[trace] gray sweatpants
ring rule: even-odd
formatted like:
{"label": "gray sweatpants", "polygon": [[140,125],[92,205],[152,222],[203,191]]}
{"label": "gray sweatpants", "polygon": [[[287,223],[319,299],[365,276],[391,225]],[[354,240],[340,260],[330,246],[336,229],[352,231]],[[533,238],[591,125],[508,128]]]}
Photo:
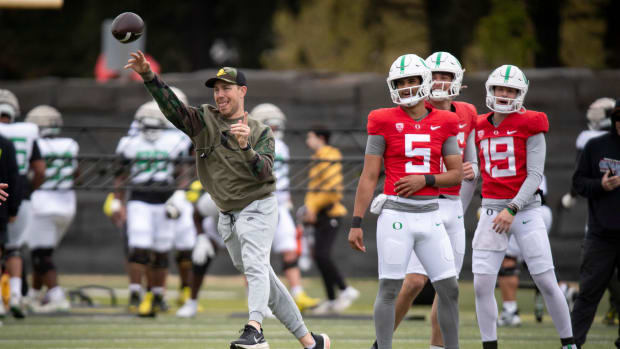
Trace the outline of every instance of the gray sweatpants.
{"label": "gray sweatpants", "polygon": [[309,332],[293,299],[286,288],[281,282],[270,265],[270,251],[278,219],[278,210],[277,199],[273,194],[264,199],[254,201],[240,211],[231,211],[219,214],[218,230],[224,241],[234,266],[246,276],[248,284],[248,297],[249,319],[262,323],[267,307],[271,309],[273,313],[298,340]]}

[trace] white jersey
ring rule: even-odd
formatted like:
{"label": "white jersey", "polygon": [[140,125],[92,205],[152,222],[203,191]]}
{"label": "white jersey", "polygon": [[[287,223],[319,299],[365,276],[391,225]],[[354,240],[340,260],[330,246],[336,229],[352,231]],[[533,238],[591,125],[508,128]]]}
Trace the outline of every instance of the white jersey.
{"label": "white jersey", "polygon": [[588,141],[593,138],[606,134],[609,131],[593,130],[583,130],[578,136],[576,140],[576,148],[579,150],[583,150],[583,149]]}
{"label": "white jersey", "polygon": [[76,200],[74,191],[69,189],[73,187],[74,181],[74,176],[77,170],[78,162],[76,158],[79,152],[79,146],[77,142],[70,138],[41,138],[36,141],[42,157],[46,162],[45,180],[38,190],[34,191],[32,195],[33,207],[33,212],[40,215],[49,214],[59,214],[63,215],[72,214],[75,210]]}
{"label": "white jersey", "polygon": [[274,175],[276,178],[276,195],[279,205],[284,205],[288,206],[290,201],[290,193],[288,190],[290,181],[289,178],[289,165],[287,161],[290,159],[290,155],[288,146],[281,139],[275,138],[275,156],[273,169]]}
{"label": "white jersey", "polygon": [[34,144],[39,135],[39,129],[36,124],[23,122],[8,124],[0,123],[0,134],[9,139],[13,142],[16,151],[17,163],[20,175],[25,176],[28,172]]}
{"label": "white jersey", "polygon": [[130,160],[137,160],[131,165],[130,176],[130,182],[133,184],[144,184],[150,182],[157,182],[174,183],[174,163],[170,161],[185,155],[189,155],[188,152],[191,142],[185,135],[179,132],[162,132],[160,137],[156,140],[152,142],[147,140],[140,134],[132,137],[128,136],[122,138],[119,142],[116,153]]}

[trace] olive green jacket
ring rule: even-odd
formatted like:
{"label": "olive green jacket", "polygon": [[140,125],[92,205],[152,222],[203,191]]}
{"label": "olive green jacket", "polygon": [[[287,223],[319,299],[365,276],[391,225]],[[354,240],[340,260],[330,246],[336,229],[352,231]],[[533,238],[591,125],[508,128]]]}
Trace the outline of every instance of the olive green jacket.
{"label": "olive green jacket", "polygon": [[158,104],[165,117],[176,127],[188,135],[194,144],[196,152],[196,163],[199,180],[221,211],[241,210],[253,201],[264,198],[275,190],[275,177],[272,172],[275,150],[275,143],[271,128],[251,118],[247,120],[251,131],[249,139],[249,148],[242,150],[239,146],[235,137],[230,132],[230,125],[241,120],[223,118],[216,107],[206,104],[197,107],[187,106],[180,102],[173,92],[156,74],[143,74],[146,88]]}

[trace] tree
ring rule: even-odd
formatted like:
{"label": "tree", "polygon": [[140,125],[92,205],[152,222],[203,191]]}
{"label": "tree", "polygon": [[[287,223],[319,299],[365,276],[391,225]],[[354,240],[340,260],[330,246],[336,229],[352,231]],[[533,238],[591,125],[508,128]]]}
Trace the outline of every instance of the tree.
{"label": "tree", "polygon": [[464,64],[469,70],[476,70],[491,69],[504,64],[512,64],[521,67],[530,67],[534,65],[534,55],[538,47],[534,34],[534,28],[526,10],[525,3],[519,0],[493,0],[490,13],[479,21],[475,32],[473,44],[466,49]]}
{"label": "tree", "polygon": [[317,69],[331,71],[376,71],[384,73],[395,58],[404,53],[415,53],[423,57],[429,54],[427,28],[422,0],[317,0],[302,2],[297,14],[285,8],[278,10],[274,16],[275,48],[263,55],[262,62],[265,67],[271,69]]}

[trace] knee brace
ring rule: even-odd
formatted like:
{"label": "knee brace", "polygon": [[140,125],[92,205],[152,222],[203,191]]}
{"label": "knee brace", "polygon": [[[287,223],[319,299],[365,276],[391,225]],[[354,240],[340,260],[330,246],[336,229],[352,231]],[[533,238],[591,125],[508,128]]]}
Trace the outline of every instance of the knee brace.
{"label": "knee brace", "polygon": [[175,260],[179,268],[186,267],[191,267],[192,263],[192,251],[190,250],[180,250],[176,252]]}
{"label": "knee brace", "polygon": [[163,269],[168,268],[169,264],[168,253],[166,252],[154,252],[152,261],[151,266],[154,269]]}
{"label": "knee brace", "polygon": [[129,250],[129,254],[128,261],[131,263],[135,263],[143,265],[147,265],[149,263],[150,259],[150,250],[146,249],[138,248],[130,248]]}
{"label": "knee brace", "polygon": [[514,266],[504,267],[504,263],[502,263],[502,265],[499,270],[498,275],[499,277],[510,276],[517,276],[520,274],[520,270],[519,265],[516,258],[511,256],[507,256],[504,258],[514,262]]}
{"label": "knee brace", "polygon": [[520,274],[520,270],[517,265],[512,267],[508,267],[508,268],[501,267],[498,274],[499,277],[516,276],[517,276]]}
{"label": "knee brace", "polygon": [[294,268],[298,266],[298,258],[297,258],[294,260],[289,262],[283,261],[282,267],[282,271],[284,272],[289,269]]}
{"label": "knee brace", "polygon": [[53,249],[51,248],[41,248],[39,249],[34,249],[31,253],[32,261],[33,265],[33,269],[37,274],[43,275],[50,271],[55,269],[52,259]]}

